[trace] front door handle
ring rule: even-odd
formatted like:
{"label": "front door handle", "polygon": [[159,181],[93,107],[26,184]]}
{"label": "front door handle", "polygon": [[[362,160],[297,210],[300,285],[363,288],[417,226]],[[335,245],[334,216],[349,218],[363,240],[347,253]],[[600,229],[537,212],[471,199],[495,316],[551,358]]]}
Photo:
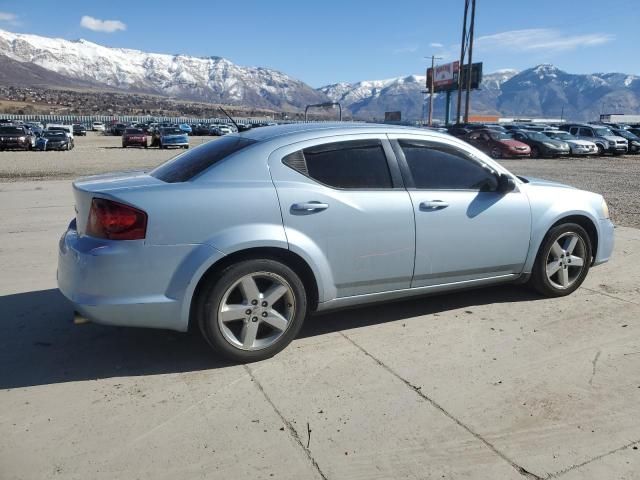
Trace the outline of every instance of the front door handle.
{"label": "front door handle", "polygon": [[424,210],[429,211],[438,210],[446,208],[450,205],[449,204],[443,201],[439,200],[433,200],[429,201],[425,201],[420,203],[420,210]]}
{"label": "front door handle", "polygon": [[299,212],[312,212],[324,210],[330,207],[328,204],[315,201],[296,203],[291,206],[291,210]]}

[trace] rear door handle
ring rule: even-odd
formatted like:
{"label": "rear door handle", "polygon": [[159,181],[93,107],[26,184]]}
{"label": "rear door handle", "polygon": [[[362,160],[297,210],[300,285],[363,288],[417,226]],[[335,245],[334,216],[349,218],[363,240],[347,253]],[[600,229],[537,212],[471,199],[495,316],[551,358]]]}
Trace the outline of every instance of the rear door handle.
{"label": "rear door handle", "polygon": [[433,200],[429,201],[425,201],[420,203],[420,210],[428,210],[426,211],[438,210],[446,208],[450,205],[449,204],[443,201],[439,200]]}
{"label": "rear door handle", "polygon": [[330,207],[328,204],[315,201],[308,202],[296,203],[291,206],[292,211],[305,212],[311,212],[324,210]]}

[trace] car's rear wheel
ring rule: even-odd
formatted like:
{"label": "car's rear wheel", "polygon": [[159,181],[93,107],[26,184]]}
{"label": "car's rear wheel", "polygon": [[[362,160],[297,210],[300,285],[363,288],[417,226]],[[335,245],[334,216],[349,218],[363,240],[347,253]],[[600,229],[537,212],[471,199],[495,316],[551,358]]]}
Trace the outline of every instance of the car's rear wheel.
{"label": "car's rear wheel", "polygon": [[204,337],[218,354],[234,361],[243,362],[251,362],[269,358],[283,349],[294,339],[303,323],[307,313],[307,298],[304,285],[299,277],[292,269],[280,262],[272,259],[252,259],[233,264],[209,279],[202,290],[198,315],[198,322]]}
{"label": "car's rear wheel", "polygon": [[588,273],[592,258],[592,247],[588,234],[580,225],[572,223],[565,223],[552,228],[547,234],[540,248],[532,271],[531,284],[537,291],[546,296],[555,297],[570,295],[582,284]]}

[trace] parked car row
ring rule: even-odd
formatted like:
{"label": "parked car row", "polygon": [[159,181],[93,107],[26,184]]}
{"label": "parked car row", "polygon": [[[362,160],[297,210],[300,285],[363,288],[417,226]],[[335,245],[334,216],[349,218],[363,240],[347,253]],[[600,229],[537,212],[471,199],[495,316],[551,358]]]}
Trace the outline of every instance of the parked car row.
{"label": "parked car row", "polygon": [[79,134],[75,125],[64,125],[50,124],[45,127],[41,124],[36,122],[13,123],[5,122],[0,123],[0,150],[67,150],[71,150],[74,146],[74,134]]}
{"label": "parked car row", "polygon": [[640,130],[630,127],[626,128],[618,125],[565,123],[558,126],[549,125],[512,123],[503,125],[495,124],[458,124],[447,128],[448,133],[466,141],[494,158],[543,157],[556,157],[572,155],[621,155],[627,153],[640,154]]}

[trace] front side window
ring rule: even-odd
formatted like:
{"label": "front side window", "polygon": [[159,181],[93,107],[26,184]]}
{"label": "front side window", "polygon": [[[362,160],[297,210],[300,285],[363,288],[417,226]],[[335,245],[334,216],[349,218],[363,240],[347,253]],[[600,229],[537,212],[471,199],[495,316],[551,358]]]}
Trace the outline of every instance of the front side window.
{"label": "front side window", "polygon": [[407,163],[415,184],[416,188],[434,190],[468,190],[495,191],[498,185],[496,176],[488,165],[483,165],[469,157],[466,153],[448,145],[438,145],[420,141],[400,140],[399,143],[405,156]]}
{"label": "front side window", "polygon": [[335,188],[350,189],[373,189],[392,188],[392,182],[386,156],[382,144],[379,140],[354,140],[324,144],[304,149],[286,156],[283,160],[284,164],[322,184]]}

